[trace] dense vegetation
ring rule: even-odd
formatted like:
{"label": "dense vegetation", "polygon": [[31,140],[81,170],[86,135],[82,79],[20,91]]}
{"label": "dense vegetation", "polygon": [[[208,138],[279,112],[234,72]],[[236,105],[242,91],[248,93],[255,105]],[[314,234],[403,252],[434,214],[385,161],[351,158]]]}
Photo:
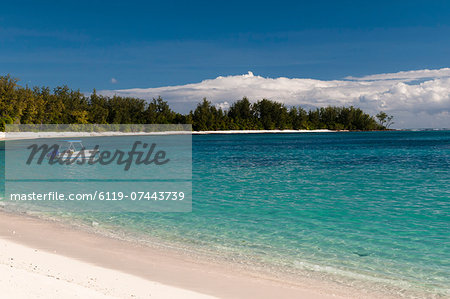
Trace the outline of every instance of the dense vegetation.
{"label": "dense vegetation", "polygon": [[52,91],[47,87],[22,87],[18,85],[18,81],[8,76],[1,76],[0,81],[0,130],[4,130],[4,124],[86,124],[90,123],[103,124],[184,124],[192,124],[194,130],[237,130],[260,129],[320,129],[343,130],[378,130],[385,129],[386,118],[378,124],[375,119],[358,108],[350,107],[328,107],[306,111],[300,107],[287,108],[284,104],[265,99],[252,104],[247,98],[237,101],[226,111],[217,108],[205,99],[197,105],[196,109],[185,115],[172,111],[167,102],[159,97],[149,102],[138,98],[114,96],[110,97],[99,95],[94,91],[91,95],[85,96],[81,92],[70,89],[66,86],[58,87]]}

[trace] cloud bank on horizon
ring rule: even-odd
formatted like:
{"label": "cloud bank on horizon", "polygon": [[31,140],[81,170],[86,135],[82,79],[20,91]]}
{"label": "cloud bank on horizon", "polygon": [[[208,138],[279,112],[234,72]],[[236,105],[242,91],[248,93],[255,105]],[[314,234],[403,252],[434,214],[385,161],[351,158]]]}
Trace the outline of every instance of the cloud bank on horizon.
{"label": "cloud bank on horizon", "polygon": [[378,74],[361,77],[347,77],[341,80],[321,80],[297,78],[267,78],[256,76],[251,72],[245,75],[223,76],[191,84],[153,88],[140,88],[117,90],[103,90],[101,94],[139,97],[145,99],[151,99],[160,96],[168,102],[175,111],[184,112],[194,109],[196,104],[204,97],[217,106],[226,109],[233,102],[245,96],[252,102],[265,98],[278,101],[290,106],[301,106],[307,109],[331,105],[336,106],[353,106],[358,107],[373,115],[380,111],[384,111],[395,116],[395,128],[450,128],[450,68],[443,68],[434,70],[417,70],[394,73]]}

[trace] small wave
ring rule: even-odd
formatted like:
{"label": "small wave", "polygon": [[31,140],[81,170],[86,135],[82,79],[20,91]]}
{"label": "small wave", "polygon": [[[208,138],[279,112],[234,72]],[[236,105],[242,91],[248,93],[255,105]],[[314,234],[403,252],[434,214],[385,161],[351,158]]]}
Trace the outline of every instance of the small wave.
{"label": "small wave", "polygon": [[331,280],[335,280],[354,286],[356,282],[366,282],[370,288],[376,291],[387,291],[390,293],[395,293],[401,295],[402,297],[415,298],[423,298],[425,292],[427,297],[436,298],[450,295],[450,289],[444,288],[432,288],[432,289],[424,287],[422,288],[414,284],[404,280],[379,277],[348,270],[341,269],[334,267],[315,264],[304,261],[297,260],[293,262],[294,267],[305,271],[318,273],[320,277],[325,275],[328,279],[331,275]]}

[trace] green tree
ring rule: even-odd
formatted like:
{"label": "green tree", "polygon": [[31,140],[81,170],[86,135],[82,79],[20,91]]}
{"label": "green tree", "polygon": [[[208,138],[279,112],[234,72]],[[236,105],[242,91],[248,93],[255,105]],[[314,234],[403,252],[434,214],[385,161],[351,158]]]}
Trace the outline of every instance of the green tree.
{"label": "green tree", "polygon": [[265,99],[257,102],[252,106],[253,115],[257,118],[260,125],[260,128],[268,130],[277,129],[285,129],[290,127],[289,120],[289,115],[287,109],[284,104]]}
{"label": "green tree", "polygon": [[228,124],[227,128],[229,129],[240,130],[257,129],[256,120],[255,116],[252,110],[252,106],[248,98],[244,97],[243,99],[239,100],[232,104],[227,114],[228,120]]}
{"label": "green tree", "polygon": [[323,127],[320,121],[320,113],[319,109],[315,109],[317,110],[309,110],[308,115],[308,129],[323,129]]}
{"label": "green tree", "polygon": [[390,126],[394,123],[393,120],[393,116],[391,115],[387,115],[385,112],[381,111],[376,115],[377,120],[378,118],[379,123],[381,126],[387,128],[388,130]]}
{"label": "green tree", "polygon": [[145,119],[147,123],[152,124],[170,124],[174,122],[176,115],[176,113],[172,111],[167,102],[160,97],[156,98],[158,99],[153,99],[148,105],[145,111]]}
{"label": "green tree", "polygon": [[204,98],[202,102],[198,104],[194,112],[192,113],[193,129],[197,131],[220,130],[225,128],[225,116],[222,110],[215,107],[211,105],[211,103]]}
{"label": "green tree", "polygon": [[26,104],[21,101],[18,94],[17,90],[19,86],[17,85],[18,80],[13,78],[9,75],[5,76],[0,76],[0,117],[5,120],[8,119],[8,123],[11,119],[13,122],[20,121],[20,117],[24,108]]}
{"label": "green tree", "polygon": [[97,95],[97,93],[95,89],[94,89],[92,94],[90,95],[89,100],[89,108],[88,119],[89,123],[106,124],[108,119],[109,112],[108,107],[108,98],[106,98],[102,96]]}

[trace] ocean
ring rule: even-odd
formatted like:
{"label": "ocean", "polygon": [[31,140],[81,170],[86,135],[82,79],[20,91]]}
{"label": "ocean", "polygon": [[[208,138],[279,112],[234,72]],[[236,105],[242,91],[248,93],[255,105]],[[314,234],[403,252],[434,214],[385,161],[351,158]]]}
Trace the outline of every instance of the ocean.
{"label": "ocean", "polygon": [[[294,276],[306,275],[397,294],[406,297],[445,297],[450,295],[450,131],[389,131],[385,132],[356,132],[199,135],[192,135],[192,213],[104,213],[60,214],[61,218],[95,223],[111,232],[116,228],[122,233],[127,231],[139,241],[154,239],[202,254]],[[97,137],[103,141],[111,143],[114,137]]]}

